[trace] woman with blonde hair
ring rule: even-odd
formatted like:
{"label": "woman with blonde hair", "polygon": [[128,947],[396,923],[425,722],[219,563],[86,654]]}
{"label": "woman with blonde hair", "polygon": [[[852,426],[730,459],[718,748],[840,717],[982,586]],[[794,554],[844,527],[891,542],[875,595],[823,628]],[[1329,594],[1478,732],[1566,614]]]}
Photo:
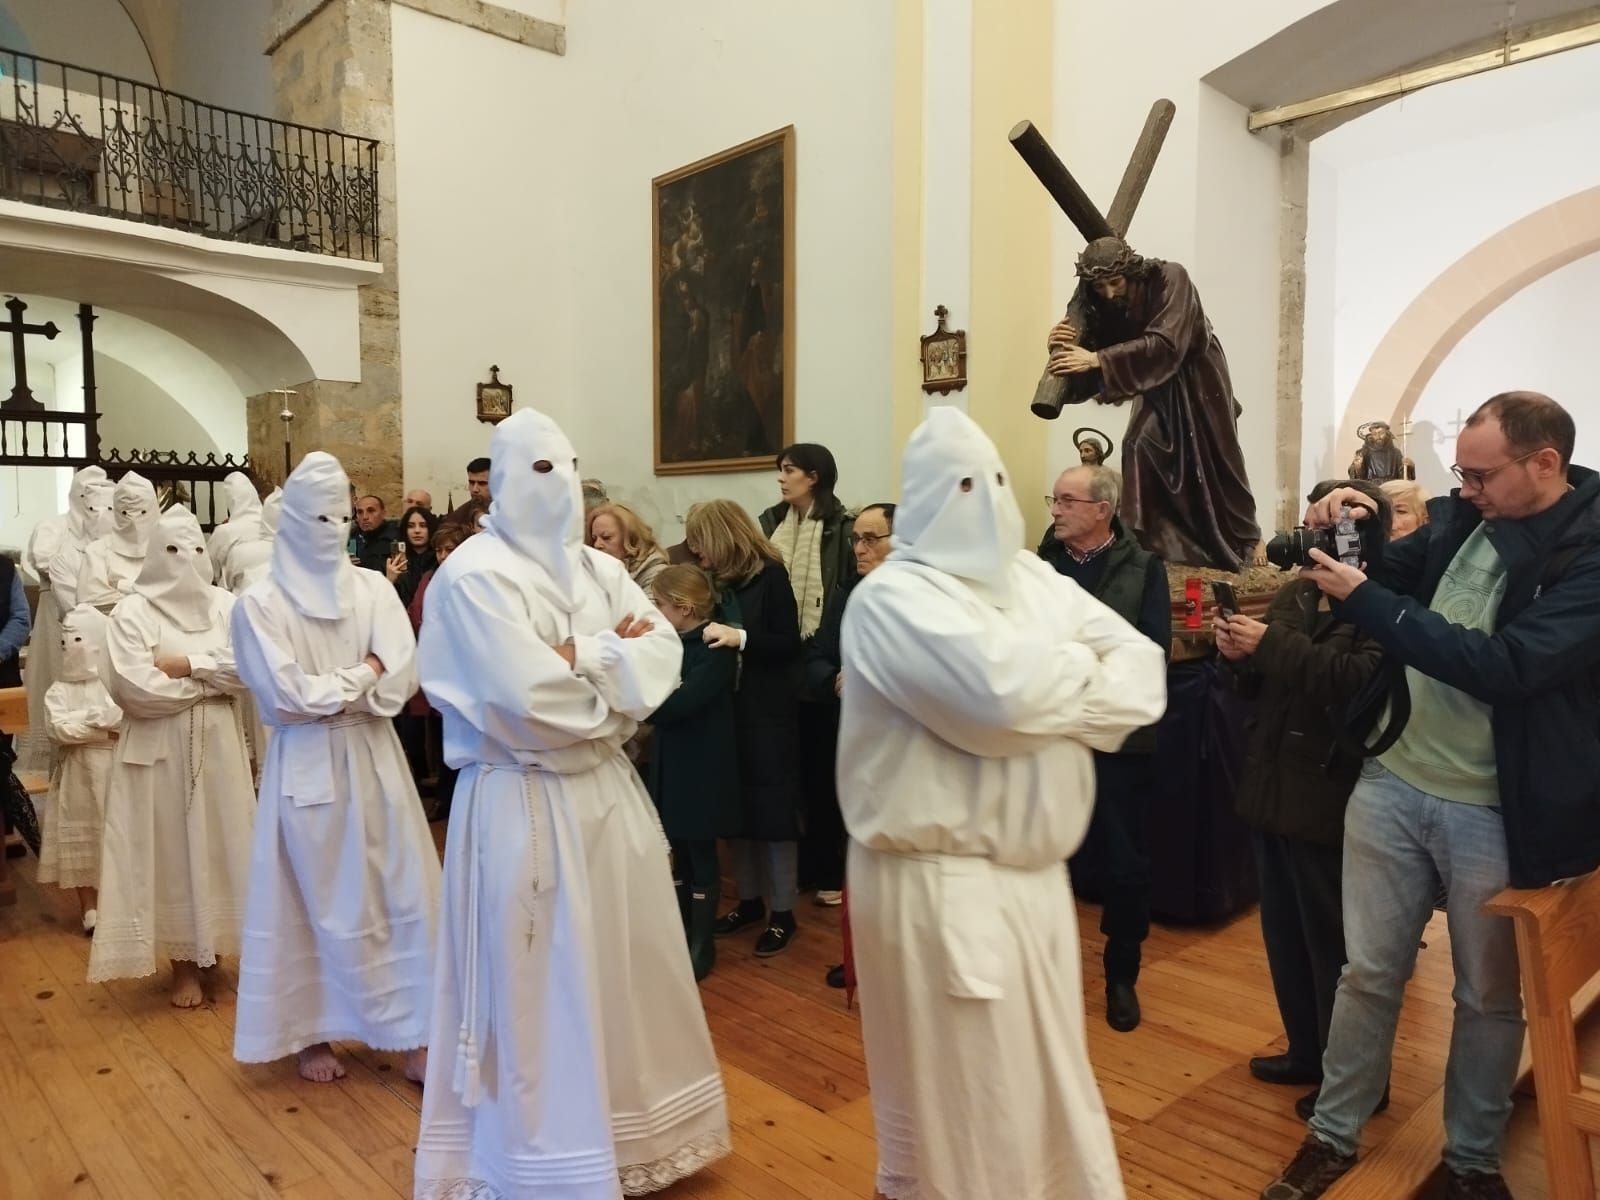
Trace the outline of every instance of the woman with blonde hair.
{"label": "woman with blonde hair", "polygon": [[622,561],[633,579],[648,596],[655,578],[668,564],[668,557],[657,541],[653,531],[633,510],[620,503],[606,501],[589,510],[585,519],[585,539],[587,544]]}
{"label": "woman with blonde hair", "polygon": [[686,544],[695,561],[710,574],[718,591],[722,619],[707,625],[701,635],[709,647],[735,647],[744,653],[735,702],[743,838],[733,844],[739,904],[716,923],[715,934],[724,937],[765,921],[767,927],[756,943],[755,956],[768,957],[784,952],[797,929],[793,909],[796,892],[800,794],[797,740],[802,642],[796,601],[779,552],[762,534],[747,512],[731,500],[712,500],[692,508],[686,521]]}
{"label": "woman with blonde hair", "polygon": [[1414,480],[1397,479],[1384,482],[1380,486],[1390,505],[1390,522],[1388,537],[1392,541],[1414,532],[1429,521],[1427,506],[1430,495]]}

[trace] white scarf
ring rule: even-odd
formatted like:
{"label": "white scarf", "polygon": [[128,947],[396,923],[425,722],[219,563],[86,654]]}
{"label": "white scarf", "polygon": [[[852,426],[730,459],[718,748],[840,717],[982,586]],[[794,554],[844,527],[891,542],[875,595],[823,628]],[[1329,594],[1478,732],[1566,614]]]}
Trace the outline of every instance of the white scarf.
{"label": "white scarf", "polygon": [[799,517],[795,508],[791,505],[775,540],[788,572],[798,611],[802,640],[813,636],[821,624],[824,599],[821,547],[824,521]]}

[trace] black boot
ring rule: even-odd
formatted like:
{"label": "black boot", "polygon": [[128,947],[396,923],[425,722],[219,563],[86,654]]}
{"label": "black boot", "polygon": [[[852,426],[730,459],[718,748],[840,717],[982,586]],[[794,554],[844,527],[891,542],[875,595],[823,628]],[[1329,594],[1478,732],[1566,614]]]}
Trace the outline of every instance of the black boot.
{"label": "black boot", "polygon": [[752,899],[742,898],[736,906],[716,921],[713,930],[715,936],[729,936],[749,927],[760,924],[766,920],[766,911],[764,902],[760,898]]}
{"label": "black boot", "polygon": [[716,923],[716,911],[719,900],[719,888],[713,887],[708,893],[692,892],[689,903],[688,941],[690,958],[695,979],[698,983],[710,974],[715,964],[716,952],[713,928]]}
{"label": "black boot", "polygon": [[1138,1026],[1141,1020],[1141,1010],[1134,984],[1126,981],[1108,981],[1106,989],[1107,997],[1106,1019],[1109,1025],[1118,1032],[1130,1032]]}

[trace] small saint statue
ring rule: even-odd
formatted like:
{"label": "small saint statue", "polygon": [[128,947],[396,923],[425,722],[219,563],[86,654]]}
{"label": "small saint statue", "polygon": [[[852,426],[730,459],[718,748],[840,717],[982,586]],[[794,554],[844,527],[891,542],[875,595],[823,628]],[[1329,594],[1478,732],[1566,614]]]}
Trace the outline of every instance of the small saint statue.
{"label": "small saint statue", "polygon": [[1348,478],[1355,480],[1382,482],[1399,479],[1412,480],[1416,479],[1414,463],[1395,442],[1390,423],[1383,421],[1372,421],[1360,426],[1357,432],[1364,442],[1352,459]]}
{"label": "small saint statue", "polygon": [[1080,455],[1080,463],[1085,466],[1105,466],[1110,457],[1114,444],[1107,435],[1096,429],[1089,427],[1083,427],[1073,431],[1073,442]]}

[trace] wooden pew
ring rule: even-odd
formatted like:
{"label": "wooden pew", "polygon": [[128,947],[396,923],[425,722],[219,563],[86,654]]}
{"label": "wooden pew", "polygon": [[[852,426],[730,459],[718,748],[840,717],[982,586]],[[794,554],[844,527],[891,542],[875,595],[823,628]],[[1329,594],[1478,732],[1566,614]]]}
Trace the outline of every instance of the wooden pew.
{"label": "wooden pew", "polygon": [[[0,733],[16,734],[25,731],[28,726],[26,690],[22,687],[0,688]],[[16,904],[15,886],[10,880],[3,843],[0,843],[0,907]]]}
{"label": "wooden pew", "polygon": [[1594,1200],[1596,1194],[1587,1138],[1600,1135],[1600,1081],[1580,1073],[1575,1025],[1582,1016],[1582,997],[1600,972],[1600,873],[1594,873],[1567,884],[1532,890],[1506,889],[1486,906],[1488,911],[1510,918],[1515,924],[1540,1127],[1552,1200]]}
{"label": "wooden pew", "polygon": [[[1596,1200],[1585,1134],[1600,1136],[1600,1081],[1581,1076],[1577,1064],[1576,1026],[1600,1004],[1600,876],[1598,872],[1566,886],[1532,890],[1506,889],[1485,906],[1488,912],[1509,917],[1515,923],[1529,1032],[1515,1090],[1524,1094],[1532,1083],[1536,1090],[1540,1127],[1551,1185],[1549,1200]],[[1407,1200],[1424,1194],[1439,1170],[1443,1143],[1443,1088],[1423,1101],[1401,1127],[1325,1193],[1325,1200]]]}

